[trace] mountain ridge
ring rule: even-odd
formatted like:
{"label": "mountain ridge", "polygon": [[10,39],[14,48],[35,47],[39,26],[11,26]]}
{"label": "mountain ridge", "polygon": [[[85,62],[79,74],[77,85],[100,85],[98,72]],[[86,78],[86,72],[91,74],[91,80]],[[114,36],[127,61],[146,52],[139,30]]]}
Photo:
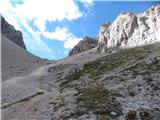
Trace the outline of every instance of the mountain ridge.
{"label": "mountain ridge", "polygon": [[1,17],[1,33],[10,40],[21,47],[26,50],[26,48],[25,44],[23,40],[23,36],[21,31],[15,29],[14,26],[8,23],[2,15]]}
{"label": "mountain ridge", "polygon": [[[98,44],[94,46],[97,48],[97,53],[106,53],[115,52],[119,50],[120,49],[126,49],[144,45],[151,44],[158,42],[160,42],[160,35],[159,37],[160,29],[160,7],[158,2],[157,4],[151,7],[147,10],[142,13],[135,14],[131,12],[121,12],[113,22],[113,23],[108,22],[101,25],[100,28],[98,36]],[[77,46],[77,45],[70,51],[69,56],[73,53],[71,52],[77,51],[73,54],[78,54],[77,50],[75,49]],[[84,49],[79,52],[81,52],[89,49]],[[83,46],[82,44],[81,47]]]}
{"label": "mountain ridge", "polygon": [[[160,116],[160,43],[156,43],[147,45],[145,44],[131,48],[124,49],[120,48],[121,44],[117,45],[117,41],[114,43],[111,39],[111,48],[109,48],[107,39],[103,41],[107,36],[104,35],[108,29],[111,24],[107,23],[109,25],[103,24],[103,28],[108,28],[106,29],[101,29],[100,35],[103,35],[99,44],[103,45],[98,53],[106,53],[104,54],[97,54],[97,49],[95,48],[87,50],[83,49],[77,53],[66,58],[38,68],[34,70],[35,65],[41,64],[39,60],[33,58],[32,54],[27,54],[25,50],[4,36],[2,34],[2,64],[6,62],[9,72],[3,72],[4,68],[3,65],[2,68],[2,75],[10,73],[14,74],[19,65],[25,65],[17,71],[25,74],[16,74],[6,81],[2,81],[2,105],[1,109],[2,113],[2,119],[9,120],[13,119],[18,120],[30,120],[28,119],[35,120],[159,120]],[[130,32],[135,26],[134,23],[135,15],[127,13],[128,14],[121,14],[120,19],[127,16],[132,17],[123,22],[132,21],[128,26],[128,31],[117,33],[120,36],[112,36],[118,40],[124,39],[121,43],[131,37],[134,31]],[[77,45],[83,48],[83,42]],[[26,67],[29,72],[23,71]],[[24,60],[29,59],[29,64]],[[119,27],[123,27],[123,25]]]}
{"label": "mountain ridge", "polygon": [[82,41],[81,39],[81,41],[76,44],[78,45],[75,45],[73,49],[69,52],[69,56],[80,53],[84,51],[89,50],[97,46],[97,42],[99,42],[97,40],[87,36],[86,35],[83,39]]}
{"label": "mountain ridge", "polygon": [[105,53],[111,50],[112,51],[119,49],[123,49],[136,47],[138,46],[150,44],[158,42],[160,42],[160,35],[159,37],[160,29],[160,5],[159,7],[158,4],[153,6],[144,12],[139,14],[135,14],[130,12],[122,12],[120,13],[112,24],[108,23],[103,24],[100,28],[99,33],[99,38],[98,42],[97,51],[99,53]]}
{"label": "mountain ridge", "polygon": [[1,57],[2,77],[1,75],[2,81],[5,81],[13,77],[25,75],[31,73],[31,71],[39,67],[50,63],[52,61],[46,60],[48,59],[43,59],[36,56],[27,51],[26,48],[25,44],[23,41],[23,36],[21,32],[16,30],[15,30],[14,26],[10,25],[1,15]]}

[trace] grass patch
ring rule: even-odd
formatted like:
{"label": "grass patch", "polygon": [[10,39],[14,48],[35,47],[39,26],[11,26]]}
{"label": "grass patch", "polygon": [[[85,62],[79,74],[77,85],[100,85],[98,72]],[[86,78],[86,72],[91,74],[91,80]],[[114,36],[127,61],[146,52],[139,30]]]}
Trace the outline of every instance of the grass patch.
{"label": "grass patch", "polygon": [[[117,102],[116,99],[117,96],[121,96],[121,95],[115,92],[107,90],[107,89],[102,86],[98,86],[98,87],[91,89],[86,89],[77,99],[77,101],[78,107],[79,110],[81,110],[85,109],[86,110],[82,111],[78,111],[78,113],[88,112],[86,113],[91,112],[92,112],[96,114],[103,115],[110,115],[110,112],[116,112],[118,116],[122,114],[122,111],[120,103]],[[80,109],[79,108],[81,108],[83,109]]]}
{"label": "grass patch", "polygon": [[66,97],[62,96],[57,100],[59,101],[55,101],[48,103],[52,105],[53,105],[55,111],[56,111],[61,107],[65,106],[65,98]]}
{"label": "grass patch", "polygon": [[[97,59],[97,60],[89,62],[90,63],[85,64],[83,72],[86,73],[92,73],[90,74],[94,77],[93,78],[98,76],[104,73],[120,66],[124,64],[130,60],[141,60],[147,57],[151,51],[149,50],[144,50],[145,48],[144,49],[132,48],[133,49],[121,50],[119,52],[100,58]],[[139,66],[133,66],[137,68],[132,68],[132,69],[134,73],[134,74],[138,74],[140,70],[141,69],[137,67]]]}
{"label": "grass patch", "polygon": [[28,96],[24,98],[14,102],[8,104],[1,107],[1,109],[4,109],[8,107],[18,103],[27,101],[36,96],[44,94],[44,92],[42,91],[38,92],[37,93],[30,96]]}
{"label": "grass patch", "polygon": [[129,91],[131,92],[128,92],[129,96],[133,97],[137,94],[133,91]]}
{"label": "grass patch", "polygon": [[128,112],[126,116],[126,120],[137,120],[137,112],[135,111],[131,111],[129,112]]}
{"label": "grass patch", "polygon": [[81,77],[83,72],[81,71],[80,71],[76,73],[72,75],[71,75],[64,79],[61,79],[61,82],[59,86],[61,89],[61,91],[65,88],[70,86],[70,82],[71,83],[76,80],[80,78]]}
{"label": "grass patch", "polygon": [[159,71],[160,69],[160,60],[158,60],[155,62],[151,65],[150,65],[148,69],[152,70],[153,71]]}
{"label": "grass patch", "polygon": [[152,83],[151,86],[153,89],[157,91],[158,90],[160,90],[160,83]]}
{"label": "grass patch", "polygon": [[144,74],[142,73],[144,72],[143,69],[144,69],[142,65],[142,63],[138,63],[126,69],[124,69],[124,72],[128,72],[133,74],[131,75],[135,75],[133,76],[138,75]]}
{"label": "grass patch", "polygon": [[[64,80],[63,81],[60,85],[61,88],[63,89],[69,86],[70,83],[76,80],[80,79],[81,76],[88,75],[88,74],[91,75],[91,79],[92,79],[96,80],[100,78],[99,76],[106,73],[108,71],[110,71],[123,65],[127,62],[131,60],[141,60],[147,57],[151,52],[151,48],[153,48],[153,45],[152,47],[148,46],[143,46],[145,47],[140,47],[129,49],[124,50],[120,50],[119,52],[102,57],[90,62],[86,63],[84,66],[83,70],[76,73],[70,76]],[[142,67],[142,66],[138,64],[132,67],[128,68],[129,71],[132,71],[133,75],[143,74]]]}
{"label": "grass patch", "polygon": [[150,83],[152,80],[153,82],[153,80],[150,74],[144,74],[143,79],[148,83]]}
{"label": "grass patch", "polygon": [[39,83],[40,82],[43,81],[45,76],[42,76],[38,78]]}

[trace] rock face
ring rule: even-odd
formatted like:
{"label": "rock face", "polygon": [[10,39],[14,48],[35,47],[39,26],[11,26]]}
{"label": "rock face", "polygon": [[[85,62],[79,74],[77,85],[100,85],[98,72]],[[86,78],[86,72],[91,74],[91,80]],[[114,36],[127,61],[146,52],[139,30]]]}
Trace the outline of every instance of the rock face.
{"label": "rock face", "polygon": [[155,5],[143,13],[136,15],[132,13],[127,12],[125,13],[121,13],[117,18],[112,24],[108,23],[103,24],[100,28],[98,44],[97,48],[97,52],[100,53],[105,53],[111,50],[116,50],[120,48],[130,48],[138,46],[160,42],[160,34],[159,36],[160,30],[160,7]]}
{"label": "rock face", "polygon": [[80,53],[81,52],[91,49],[97,46],[97,40],[94,39],[86,36],[87,37],[84,37],[82,41],[81,41],[75,46],[74,47],[71,51],[70,50],[69,56]]}
{"label": "rock face", "polygon": [[16,30],[15,30],[14,26],[10,25],[1,15],[1,33],[10,40],[18,45],[23,48],[26,49],[26,47],[24,43],[22,33],[20,31]]}

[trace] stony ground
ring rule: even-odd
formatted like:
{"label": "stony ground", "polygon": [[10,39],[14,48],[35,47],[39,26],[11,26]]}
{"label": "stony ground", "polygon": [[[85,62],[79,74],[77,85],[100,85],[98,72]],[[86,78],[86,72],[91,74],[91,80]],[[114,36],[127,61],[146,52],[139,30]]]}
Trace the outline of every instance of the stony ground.
{"label": "stony ground", "polygon": [[95,56],[95,54],[92,50],[89,52],[85,52],[57,62],[37,69],[27,76],[19,77],[2,82],[2,119],[7,120],[47,120],[138,120],[159,120],[160,116],[160,45],[158,44],[125,50],[121,50],[117,53],[105,55]]}
{"label": "stony ground", "polygon": [[4,81],[13,78],[13,77],[22,76],[29,74],[35,69],[50,63],[53,62],[45,59],[43,59],[39,58],[28,52],[24,49],[17,45],[7,38],[2,34],[1,35],[1,45],[2,43],[1,52],[1,58],[2,76],[2,81]]}

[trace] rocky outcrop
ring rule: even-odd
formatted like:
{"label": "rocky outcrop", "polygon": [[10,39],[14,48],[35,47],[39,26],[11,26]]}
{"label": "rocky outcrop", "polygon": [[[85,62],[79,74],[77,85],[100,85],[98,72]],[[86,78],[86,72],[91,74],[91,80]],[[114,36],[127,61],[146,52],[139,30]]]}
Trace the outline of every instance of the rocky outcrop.
{"label": "rocky outcrop", "polygon": [[132,13],[127,12],[125,13],[121,13],[117,18],[112,24],[108,23],[103,24],[100,28],[98,44],[97,48],[97,52],[100,53],[105,53],[109,51],[112,51],[116,50],[120,48],[124,49],[125,48],[130,48],[143,45],[155,43],[156,42],[160,42],[160,35],[159,37],[160,29],[160,7],[157,5],[156,5],[152,7],[145,12],[137,15]]}
{"label": "rocky outcrop", "polygon": [[97,46],[97,40],[94,39],[86,36],[87,37],[84,37],[82,41],[81,41],[75,46],[74,47],[71,51],[70,50],[69,56],[80,53],[81,52],[91,49]]}
{"label": "rocky outcrop", "polygon": [[23,38],[21,31],[17,30],[15,30],[14,26],[10,25],[1,15],[1,33],[10,40],[18,45],[23,48],[26,49],[26,47],[24,43]]}
{"label": "rocky outcrop", "polygon": [[82,70],[83,70],[84,66],[82,65],[74,65],[70,67],[64,69],[62,75],[61,74],[61,79],[63,79],[68,78],[68,77],[77,73]]}

